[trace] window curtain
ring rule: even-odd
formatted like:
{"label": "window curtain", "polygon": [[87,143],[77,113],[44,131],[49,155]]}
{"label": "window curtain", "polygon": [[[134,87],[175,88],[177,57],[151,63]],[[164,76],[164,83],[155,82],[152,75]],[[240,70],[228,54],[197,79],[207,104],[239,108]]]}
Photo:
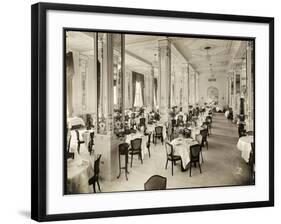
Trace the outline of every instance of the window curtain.
{"label": "window curtain", "polygon": [[133,71],[132,74],[132,86],[133,98],[132,106],[133,108],[135,104],[136,88],[136,83],[139,82],[141,87],[142,98],[142,102],[144,102],[144,75]]}
{"label": "window curtain", "polygon": [[72,52],[68,52],[66,55],[66,61],[67,81],[67,116],[72,116],[73,111],[72,106],[72,97],[73,93],[72,88],[72,80],[74,73],[74,65],[73,54]]}
{"label": "window curtain", "polygon": [[158,87],[157,82],[157,78],[154,78],[154,105],[157,106],[157,95]]}

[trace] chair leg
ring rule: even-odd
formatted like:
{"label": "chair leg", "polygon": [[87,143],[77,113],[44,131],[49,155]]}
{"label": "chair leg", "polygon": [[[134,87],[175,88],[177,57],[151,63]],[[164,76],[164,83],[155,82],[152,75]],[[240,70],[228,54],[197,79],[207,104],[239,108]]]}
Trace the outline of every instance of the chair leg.
{"label": "chair leg", "polygon": [[142,155],[140,150],[139,157],[140,155],[141,164],[143,164]]}
{"label": "chair leg", "polygon": [[80,143],[78,143],[77,147],[77,151],[79,155],[80,153]]}
{"label": "chair leg", "polygon": [[149,159],[151,156],[150,151],[150,147],[148,147]]}
{"label": "chair leg", "polygon": [[202,163],[204,163],[202,149],[201,151],[201,155]]}
{"label": "chair leg", "polygon": [[97,183],[99,191],[101,192],[99,181],[97,178]]}
{"label": "chair leg", "polygon": [[175,161],[171,161],[172,171],[172,177],[173,175],[173,162]]}
{"label": "chair leg", "polygon": [[199,166],[200,173],[202,173],[201,169],[200,162],[198,162],[198,166]]}
{"label": "chair leg", "polygon": [[208,140],[206,143],[207,149],[208,151]]}
{"label": "chair leg", "polygon": [[96,193],[95,182],[94,180],[93,185],[93,189],[94,193]]}
{"label": "chair leg", "polygon": [[[117,178],[118,180],[121,175],[121,166],[120,153],[119,156],[119,176],[118,174]],[[126,162],[126,161],[125,160],[125,162]]]}
{"label": "chair leg", "polygon": [[165,167],[165,169],[167,169],[168,161],[168,159],[167,159]]}
{"label": "chair leg", "polygon": [[131,155],[131,168],[132,166],[133,156],[133,152]]}

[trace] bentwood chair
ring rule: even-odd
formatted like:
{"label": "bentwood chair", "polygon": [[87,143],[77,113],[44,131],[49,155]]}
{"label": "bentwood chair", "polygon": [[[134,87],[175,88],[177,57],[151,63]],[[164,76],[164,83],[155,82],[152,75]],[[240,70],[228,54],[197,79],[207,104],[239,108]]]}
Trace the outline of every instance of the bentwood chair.
{"label": "bentwood chair", "polygon": [[196,164],[197,162],[199,167],[200,173],[202,173],[201,168],[200,162],[200,158],[201,146],[198,144],[190,146],[190,162],[189,164],[190,172],[189,174],[191,178],[191,176],[192,165],[193,163],[196,168]]}
{"label": "bentwood chair", "polygon": [[[119,175],[117,177],[118,179],[121,175],[121,170],[124,169],[125,171],[125,176],[127,181],[128,179],[127,174],[129,173],[128,170],[128,154],[129,144],[127,143],[123,143],[119,144]],[[121,165],[121,156],[124,156],[125,158],[125,162],[123,168]]]}
{"label": "bentwood chair", "polygon": [[200,131],[200,133],[202,137],[201,143],[201,147],[204,147],[206,145],[208,151],[208,130],[206,129],[204,129]]}
{"label": "bentwood chair", "polygon": [[245,136],[246,136],[246,130],[244,128],[244,124],[238,124],[238,132],[239,138]]}
{"label": "bentwood chair", "polygon": [[151,190],[165,190],[166,188],[167,182],[167,178],[163,177],[159,175],[154,175],[150,177],[144,184],[144,188],[146,191]]}
{"label": "bentwood chair", "polygon": [[85,143],[85,141],[81,140],[80,139],[79,131],[77,130],[75,130],[76,135],[77,139],[77,151],[79,155],[80,153],[80,145]]}
{"label": "bentwood chair", "polygon": [[179,115],[177,121],[177,126],[179,126],[183,127],[184,125],[183,116],[181,115]]}
{"label": "bentwood chair", "polygon": [[99,181],[100,164],[101,155],[102,154],[99,154],[97,159],[95,160],[94,165],[94,173],[93,177],[90,178],[88,182],[89,185],[93,185],[93,190],[95,194],[96,192],[96,183],[98,186],[98,188],[101,193],[101,191]]}
{"label": "bentwood chair", "polygon": [[[181,157],[177,155],[174,155],[174,150],[173,145],[168,142],[165,142],[166,155],[167,159],[166,157],[166,162],[165,169],[167,169],[168,161],[172,162],[171,163],[172,175],[173,177],[173,166],[177,164],[176,163],[177,161],[181,161],[181,164],[182,162]],[[182,164],[180,165],[182,166]]]}
{"label": "bentwood chair", "polygon": [[141,151],[142,138],[137,138],[132,140],[131,141],[131,148],[129,149],[129,153],[131,156],[131,168],[132,166],[133,160],[133,156],[136,155],[138,155],[139,159],[140,157],[141,163],[142,164],[143,162],[141,153],[142,149]]}
{"label": "bentwood chair", "polygon": [[70,152],[71,137],[71,133],[68,132],[67,137],[67,159],[70,158],[74,159],[74,152]]}
{"label": "bentwood chair", "polygon": [[153,141],[156,146],[156,140],[157,138],[161,140],[162,143],[162,145],[164,140],[163,135],[163,128],[162,126],[159,126],[155,127],[155,132],[153,136]]}
{"label": "bentwood chair", "polygon": [[139,126],[145,126],[146,119],[144,118],[140,118],[140,121]]}

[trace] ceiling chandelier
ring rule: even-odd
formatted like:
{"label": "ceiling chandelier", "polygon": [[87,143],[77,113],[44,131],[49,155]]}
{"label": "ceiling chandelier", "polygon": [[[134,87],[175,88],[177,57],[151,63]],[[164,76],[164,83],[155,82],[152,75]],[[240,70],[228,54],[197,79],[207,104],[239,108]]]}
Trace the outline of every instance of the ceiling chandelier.
{"label": "ceiling chandelier", "polygon": [[211,46],[207,46],[203,48],[206,50],[206,57],[207,61],[211,61],[211,55],[209,53],[210,48],[211,50]]}

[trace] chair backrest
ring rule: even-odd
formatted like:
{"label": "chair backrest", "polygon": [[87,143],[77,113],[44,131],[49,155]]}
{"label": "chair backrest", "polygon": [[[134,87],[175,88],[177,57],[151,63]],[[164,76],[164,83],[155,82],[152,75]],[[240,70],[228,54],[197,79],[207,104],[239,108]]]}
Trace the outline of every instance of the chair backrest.
{"label": "chair backrest", "polygon": [[98,158],[95,160],[94,165],[94,174],[96,177],[99,173],[100,169],[99,165],[100,167],[100,164],[101,154],[98,154]]}
{"label": "chair backrest", "polygon": [[177,122],[175,119],[173,119],[171,120],[172,126],[173,127],[175,127]]}
{"label": "chair backrest", "polygon": [[212,117],[211,116],[207,116],[205,120],[207,122],[212,123]]}
{"label": "chair backrest", "polygon": [[239,137],[245,136],[246,132],[245,134],[244,124],[238,124],[238,133]]}
{"label": "chair backrest", "polygon": [[207,142],[208,130],[204,129],[200,131],[200,133],[202,137],[202,142],[203,144],[206,140]]}
{"label": "chair backrest", "polygon": [[77,141],[80,141],[80,137],[79,132],[77,129],[75,130]]}
{"label": "chair backrest", "polygon": [[119,144],[119,154],[122,155],[127,155],[128,153],[129,144],[127,143],[123,143]]}
{"label": "chair backrest", "polygon": [[162,134],[163,130],[163,127],[162,126],[159,126],[155,127],[155,132],[157,135]]}
{"label": "chair backrest", "polygon": [[154,175],[150,177],[144,184],[144,189],[147,190],[165,190],[166,188],[167,182],[167,178],[163,177],[159,175]]}
{"label": "chair backrest", "polygon": [[193,161],[199,161],[200,154],[201,148],[202,147],[198,144],[190,146],[190,160]]}
{"label": "chair backrest", "polygon": [[172,141],[174,139],[179,137],[179,134],[175,132],[171,134],[170,137],[170,141]]}
{"label": "chair backrest", "polygon": [[67,151],[68,153],[70,149],[71,139],[71,137],[72,139],[71,134],[69,130],[67,133]]}
{"label": "chair backrest", "polygon": [[174,152],[173,145],[170,143],[166,141],[165,144],[166,155],[168,156],[172,156],[173,157]]}
{"label": "chair backrest", "polygon": [[145,118],[140,118],[140,125],[145,125],[146,118],[145,120]]}
{"label": "chair backrest", "polygon": [[132,150],[137,150],[141,149],[142,138],[137,138],[132,140],[131,141],[131,146]]}

